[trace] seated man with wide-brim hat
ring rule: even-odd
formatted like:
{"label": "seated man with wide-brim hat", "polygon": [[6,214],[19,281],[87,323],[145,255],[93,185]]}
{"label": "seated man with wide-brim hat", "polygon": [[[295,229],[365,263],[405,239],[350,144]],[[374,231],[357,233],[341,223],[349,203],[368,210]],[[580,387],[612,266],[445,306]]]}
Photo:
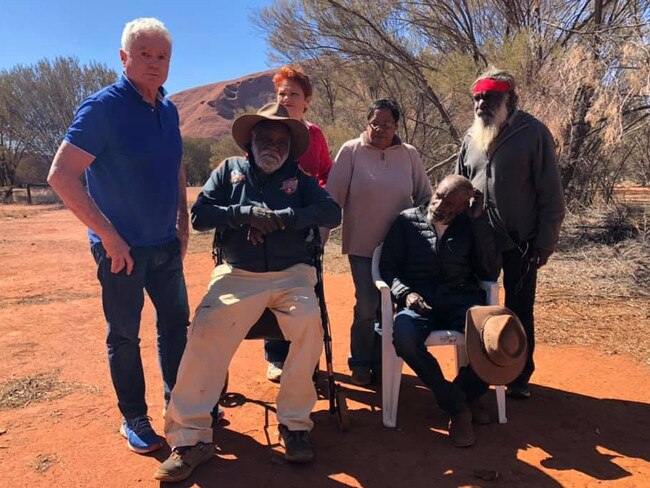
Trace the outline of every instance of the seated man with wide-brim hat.
{"label": "seated man with wide-brim hat", "polygon": [[286,108],[275,102],[262,107],[256,114],[242,115],[233,122],[232,136],[248,156],[227,158],[214,170],[192,210],[192,226],[198,230],[216,229],[220,233],[221,251],[224,262],[214,269],[207,292],[198,307],[188,333],[188,341],[166,415],[165,434],[173,453],[157,470],[154,478],[165,481],[177,481],[187,478],[196,466],[210,460],[214,454],[211,410],[219,398],[232,357],[249,330],[267,308],[273,312],[284,337],[292,343],[284,366],[277,402],[277,416],[286,459],[293,462],[304,462],[313,459],[313,452],[308,436],[313,425],[310,414],[317,400],[312,378],[322,350],[323,333],[318,302],[314,290],[316,275],[305,239],[308,229],[314,227],[334,228],[340,223],[341,209],[315,179],[301,171],[295,160],[308,148],[309,134],[303,122],[289,118]]}

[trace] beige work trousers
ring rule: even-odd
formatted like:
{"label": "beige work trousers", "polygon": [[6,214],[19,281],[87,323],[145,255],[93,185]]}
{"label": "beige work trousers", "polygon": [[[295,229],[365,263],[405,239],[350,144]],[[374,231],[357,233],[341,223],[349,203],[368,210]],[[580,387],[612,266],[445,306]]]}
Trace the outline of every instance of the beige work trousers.
{"label": "beige work trousers", "polygon": [[219,398],[230,362],[240,343],[267,307],[273,311],[284,336],[291,344],[284,364],[277,401],[277,421],[292,430],[310,430],[314,426],[309,416],[318,398],[311,378],[323,348],[323,330],[320,321],[320,311],[314,288],[316,281],[315,267],[300,263],[282,271],[257,273],[236,269],[224,264],[214,268],[208,290],[197,309],[188,333],[188,339],[166,414],[165,435],[170,446],[175,447],[194,445],[198,442],[212,442],[211,411]]}

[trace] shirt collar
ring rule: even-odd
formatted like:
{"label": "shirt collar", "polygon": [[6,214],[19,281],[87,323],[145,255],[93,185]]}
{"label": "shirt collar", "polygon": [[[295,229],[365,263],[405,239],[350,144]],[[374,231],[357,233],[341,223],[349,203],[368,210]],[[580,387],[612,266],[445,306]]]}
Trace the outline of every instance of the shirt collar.
{"label": "shirt collar", "polygon": [[[124,72],[123,72],[120,78],[119,84],[120,84],[124,87],[131,93],[135,96],[145,101],[143,96],[132,82],[128,78]],[[158,88],[157,99],[158,101],[162,101],[167,94],[167,90],[162,86]]]}
{"label": "shirt collar", "polygon": [[[369,135],[368,136],[367,131],[363,131],[360,136],[363,144],[374,147],[376,146],[372,146]],[[402,142],[400,138],[397,134],[395,134],[390,147],[398,146],[402,144]]]}

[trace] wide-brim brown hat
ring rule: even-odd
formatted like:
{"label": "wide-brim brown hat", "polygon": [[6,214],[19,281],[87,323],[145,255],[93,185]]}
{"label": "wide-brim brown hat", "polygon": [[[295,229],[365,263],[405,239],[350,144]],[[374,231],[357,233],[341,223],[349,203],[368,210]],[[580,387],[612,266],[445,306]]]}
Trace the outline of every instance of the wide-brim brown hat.
{"label": "wide-brim brown hat", "polygon": [[287,108],[276,102],[265,105],[258,110],[256,114],[247,114],[239,116],[233,123],[232,128],[232,136],[239,147],[248,152],[251,147],[247,147],[251,142],[253,126],[262,121],[268,120],[281,122],[287,126],[291,133],[290,151],[288,158],[294,160],[298,159],[308,148],[310,141],[309,130],[302,121],[290,118]]}
{"label": "wide-brim brown hat", "polygon": [[465,344],[470,365],[477,375],[487,383],[493,385],[507,385],[517,378],[523,370],[527,357],[527,337],[520,320],[512,311],[505,307],[497,306],[477,306],[469,309],[466,316]]}

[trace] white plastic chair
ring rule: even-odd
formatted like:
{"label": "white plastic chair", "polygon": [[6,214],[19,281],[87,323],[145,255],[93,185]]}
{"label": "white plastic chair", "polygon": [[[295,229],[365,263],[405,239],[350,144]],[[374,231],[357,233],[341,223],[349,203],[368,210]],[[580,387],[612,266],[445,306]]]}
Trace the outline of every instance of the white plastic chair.
{"label": "white plastic chair", "polygon": [[[379,263],[382,245],[380,245],[374,250],[372,261],[372,277],[381,295],[382,341],[382,398],[383,424],[387,427],[395,427],[396,423],[398,403],[403,363],[402,358],[398,357],[392,343],[394,310],[392,301],[390,288],[383,280],[379,272]],[[432,331],[424,344],[428,347],[450,345],[454,346],[456,370],[468,364],[464,341],[464,333],[448,330]],[[486,305],[498,305],[499,285],[495,282],[481,281],[480,286],[486,291]],[[506,412],[505,385],[496,385],[496,391],[499,423],[507,423]]]}

